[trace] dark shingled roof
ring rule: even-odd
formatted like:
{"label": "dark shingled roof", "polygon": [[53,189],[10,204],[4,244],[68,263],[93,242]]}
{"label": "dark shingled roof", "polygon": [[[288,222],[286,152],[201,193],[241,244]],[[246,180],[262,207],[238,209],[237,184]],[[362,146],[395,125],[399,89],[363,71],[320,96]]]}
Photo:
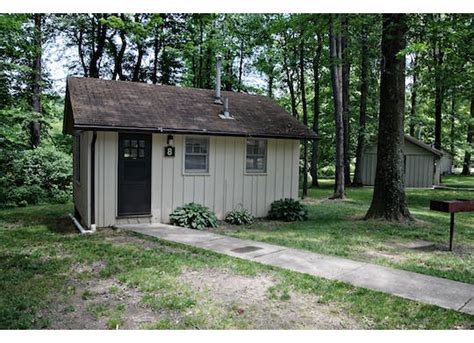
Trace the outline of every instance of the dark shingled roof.
{"label": "dark shingled roof", "polygon": [[316,134],[293,117],[279,105],[268,97],[234,92],[222,91],[222,98],[229,97],[229,111],[234,120],[221,119],[219,115],[223,110],[223,105],[214,104],[214,90],[187,88],[122,81],[100,80],[102,79],[69,77],[67,83],[65,110],[64,131],[71,134],[75,130],[97,130],[181,133],[286,138],[301,139],[317,139]]}

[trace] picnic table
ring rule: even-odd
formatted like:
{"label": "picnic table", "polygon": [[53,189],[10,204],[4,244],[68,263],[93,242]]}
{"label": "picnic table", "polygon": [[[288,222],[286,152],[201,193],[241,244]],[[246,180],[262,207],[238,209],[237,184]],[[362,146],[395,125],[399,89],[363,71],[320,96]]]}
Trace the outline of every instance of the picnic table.
{"label": "picnic table", "polygon": [[445,201],[435,200],[430,200],[430,210],[451,213],[450,226],[450,232],[449,251],[452,251],[453,243],[454,229],[454,225],[455,213],[460,212],[469,212],[474,211],[474,200],[458,199],[454,200]]}

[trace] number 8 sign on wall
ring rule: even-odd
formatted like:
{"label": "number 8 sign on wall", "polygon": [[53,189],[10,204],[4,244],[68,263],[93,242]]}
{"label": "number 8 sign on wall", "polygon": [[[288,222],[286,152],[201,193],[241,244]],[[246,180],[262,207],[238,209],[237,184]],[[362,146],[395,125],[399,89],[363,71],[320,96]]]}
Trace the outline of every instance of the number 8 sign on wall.
{"label": "number 8 sign on wall", "polygon": [[175,147],[171,146],[170,147],[169,145],[164,147],[164,156],[167,157],[174,157],[175,155]]}

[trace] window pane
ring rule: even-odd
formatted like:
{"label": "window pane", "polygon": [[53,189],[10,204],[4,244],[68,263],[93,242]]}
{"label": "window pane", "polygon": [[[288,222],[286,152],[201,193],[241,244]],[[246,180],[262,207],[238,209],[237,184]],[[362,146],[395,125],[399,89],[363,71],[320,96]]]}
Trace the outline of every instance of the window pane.
{"label": "window pane", "polygon": [[207,156],[205,155],[187,155],[185,159],[185,170],[188,171],[196,170],[197,171],[207,171]]}
{"label": "window pane", "polygon": [[186,137],[185,150],[185,171],[206,172],[208,171],[208,165],[209,161],[208,156],[208,151],[209,139],[206,137]]}
{"label": "window pane", "polygon": [[145,146],[145,141],[143,140],[139,140],[139,147],[144,148]]}
{"label": "window pane", "polygon": [[186,152],[189,153],[207,153],[208,149],[208,142],[209,142],[207,138],[199,138],[189,137],[191,138],[186,138]]}
{"label": "window pane", "polygon": [[136,147],[134,148],[138,147],[138,141],[136,140],[131,140],[131,147]]}
{"label": "window pane", "polygon": [[264,157],[258,157],[256,159],[255,157],[256,164],[256,168],[254,168],[260,170],[264,171],[265,167],[264,163],[265,163]]}
{"label": "window pane", "polygon": [[265,154],[266,146],[266,141],[262,140],[258,141],[257,142],[257,152],[258,150],[257,154],[265,155],[263,154]]}
{"label": "window pane", "polygon": [[144,148],[140,148],[139,151],[139,156],[140,158],[144,158],[145,155]]}
{"label": "window pane", "polygon": [[267,144],[266,140],[249,139],[247,142],[246,171],[251,172],[259,172],[263,173],[266,172],[266,156]]}
{"label": "window pane", "polygon": [[131,158],[136,159],[137,157],[137,149],[132,148],[131,151]]}
{"label": "window pane", "polygon": [[129,147],[130,145],[130,140],[124,140],[123,143],[124,141],[123,145],[124,143],[124,147]]}
{"label": "window pane", "polygon": [[254,159],[251,157],[247,157],[246,160],[246,169],[249,170],[253,170],[254,168]]}
{"label": "window pane", "polygon": [[130,151],[130,149],[129,148],[125,148],[124,151],[124,157],[127,158],[131,156]]}

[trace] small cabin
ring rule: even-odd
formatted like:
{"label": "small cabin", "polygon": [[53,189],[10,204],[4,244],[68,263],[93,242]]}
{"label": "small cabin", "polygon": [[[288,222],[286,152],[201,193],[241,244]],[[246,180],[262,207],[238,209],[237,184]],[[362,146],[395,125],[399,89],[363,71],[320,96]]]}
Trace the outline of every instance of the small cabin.
{"label": "small cabin", "polygon": [[[440,183],[440,160],[443,155],[442,152],[410,136],[405,135],[403,149],[403,165],[405,177],[405,187],[426,188],[430,188]],[[363,184],[373,186],[375,181],[377,158],[377,144],[373,143],[366,146],[363,152],[361,165],[362,171],[362,178]]]}
{"label": "small cabin", "polygon": [[441,175],[452,174],[453,170],[454,157],[452,153],[449,152],[442,149],[441,150],[442,154],[443,154],[441,158],[440,159],[440,171]]}
{"label": "small cabin", "polygon": [[168,223],[170,214],[178,207],[193,202],[209,207],[221,219],[232,209],[243,207],[249,210],[257,217],[266,216],[273,201],[283,198],[298,198],[300,140],[316,139],[316,134],[268,97],[227,91],[200,89],[88,78],[69,77],[67,81],[64,120],[64,132],[74,136],[74,195],[75,216],[85,227],[102,227],[131,223]]}

